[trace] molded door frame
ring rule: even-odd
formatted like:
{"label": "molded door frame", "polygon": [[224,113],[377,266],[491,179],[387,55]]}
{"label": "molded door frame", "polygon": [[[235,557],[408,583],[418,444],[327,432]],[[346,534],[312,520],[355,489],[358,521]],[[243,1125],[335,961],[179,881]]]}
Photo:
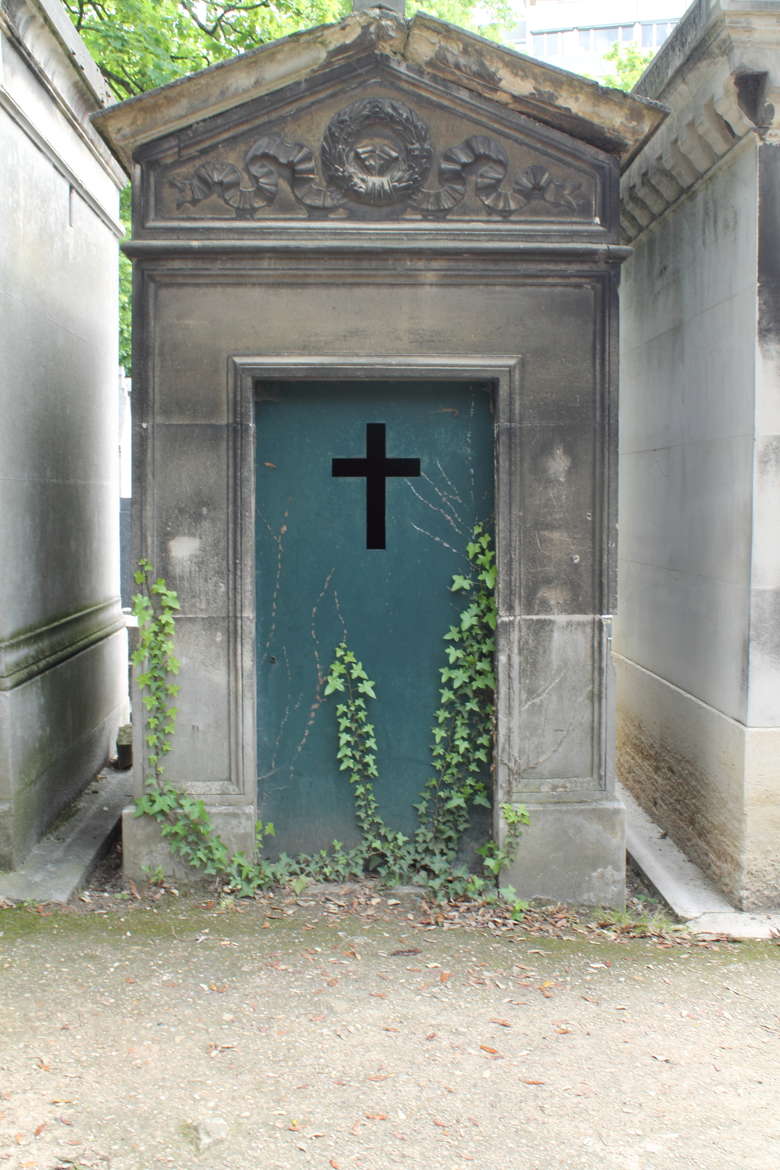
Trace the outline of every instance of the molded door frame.
{"label": "molded door frame", "polygon": [[[495,387],[494,461],[497,576],[496,598],[499,615],[513,616],[508,609],[509,598],[519,595],[512,577],[522,571],[521,528],[510,521],[521,512],[519,479],[513,472],[512,445],[519,441],[522,406],[522,359],[517,356],[386,356],[360,357],[329,355],[301,357],[281,355],[234,356],[229,360],[228,409],[232,433],[228,459],[228,494],[229,718],[230,772],[236,791],[248,801],[256,800],[257,775],[256,740],[255,509],[255,385],[261,381],[415,380],[488,381]],[[511,792],[509,761],[518,758],[517,738],[519,730],[509,716],[509,680],[517,675],[514,640],[505,636],[502,623],[498,622],[496,647],[497,719],[494,819],[499,805]]]}

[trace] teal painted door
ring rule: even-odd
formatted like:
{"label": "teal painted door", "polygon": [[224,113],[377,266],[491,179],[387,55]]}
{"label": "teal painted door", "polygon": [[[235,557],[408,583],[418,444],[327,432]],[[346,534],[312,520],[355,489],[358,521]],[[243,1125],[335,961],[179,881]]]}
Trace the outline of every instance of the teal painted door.
{"label": "teal painted door", "polygon": [[453,574],[465,571],[465,547],[474,523],[493,520],[493,421],[491,392],[483,384],[433,382],[308,382],[261,383],[256,403],[256,546],[258,781],[259,815],[276,826],[273,849],[292,853],[317,849],[337,839],[350,846],[358,841],[348,782],[336,769],[336,698],[323,699],[323,681],[337,644],[345,639],[376,684],[377,700],[368,706],[377,730],[379,779],[376,792],[386,822],[406,832],[416,824],[413,805],[430,773],[431,730],[438,697],[438,671],[445,663],[443,637],[463,602],[449,588]]}

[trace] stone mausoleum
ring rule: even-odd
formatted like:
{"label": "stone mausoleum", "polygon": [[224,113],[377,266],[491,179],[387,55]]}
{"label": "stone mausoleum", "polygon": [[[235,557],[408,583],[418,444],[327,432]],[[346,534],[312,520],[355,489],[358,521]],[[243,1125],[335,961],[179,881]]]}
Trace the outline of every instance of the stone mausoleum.
{"label": "stone mausoleum", "polygon": [[[524,895],[619,904],[624,889],[624,812],[614,795],[610,638],[615,597],[617,283],[626,248],[619,243],[618,176],[663,118],[661,107],[566,74],[420,14],[408,21],[380,7],[279,41],[101,113],[94,122],[133,175],[135,284],[134,431],[136,548],[180,594],[177,646],[182,665],[177,737],[167,774],[204,800],[231,845],[252,852],[256,816],[276,824],[278,848],[292,852],[355,839],[347,782],[336,771],[335,713],[323,694],[323,678],[337,643],[345,638],[377,684],[378,796],[388,822],[411,829],[413,802],[430,772],[430,741],[446,632],[459,607],[449,581],[464,569],[466,544],[476,522],[494,528],[497,552],[497,735],[494,802],[526,803],[532,819],[509,879]],[[157,856],[148,825],[125,816],[125,861],[131,873]],[[138,704],[138,786],[143,768]]]}

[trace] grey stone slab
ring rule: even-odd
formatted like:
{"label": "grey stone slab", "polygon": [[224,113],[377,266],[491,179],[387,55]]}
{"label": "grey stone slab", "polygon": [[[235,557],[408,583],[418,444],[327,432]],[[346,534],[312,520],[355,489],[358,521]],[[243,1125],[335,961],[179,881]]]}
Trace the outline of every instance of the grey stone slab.
{"label": "grey stone slab", "polygon": [[227,448],[231,433],[227,427],[210,424],[158,425],[154,440],[154,462],[152,490],[157,504],[157,551],[154,557],[155,572],[164,577],[179,596],[183,616],[225,616],[228,611],[228,475]]}
{"label": "grey stone slab", "polygon": [[753,727],[780,727],[780,587],[770,589],[752,589],[750,597],[751,623],[750,670],[748,720]]}
{"label": "grey stone slab", "polygon": [[665,448],[622,454],[619,511],[632,519],[622,526],[620,556],[626,560],[686,575],[744,586],[750,578],[753,444],[750,435],[695,442],[678,442]]}
{"label": "grey stone slab", "polygon": [[5,711],[6,747],[10,764],[10,807],[8,817],[11,852],[0,859],[8,867],[20,864],[35,841],[41,836],[64,808],[113,753],[114,737],[126,706],[126,640],[123,633],[116,633],[0,696]]}
{"label": "grey stone slab", "polygon": [[735,913],[734,907],[695,864],[689,860],[662,829],[654,823],[625,788],[618,786],[617,792],[626,809],[626,850],[650,882],[658,891],[677,916],[684,919],[696,919],[701,915],[728,914]]}
{"label": "grey stone slab", "polygon": [[203,791],[221,792],[233,790],[235,778],[231,778],[230,751],[230,676],[228,668],[228,621],[224,618],[179,617],[176,624],[176,654],[182,666],[177,682],[181,688],[175,700],[177,711],[176,731],[172,750],[166,761],[166,772],[174,782]]}
{"label": "grey stone slab", "polygon": [[34,846],[24,863],[16,871],[0,872],[0,897],[11,901],[66,902],[87,883],[89,876],[117,826],[128,797],[128,775],[108,770],[99,775],[81,796],[68,819]]}
{"label": "grey stone slab", "polygon": [[[621,376],[625,392],[621,397],[620,438],[621,452],[649,451],[686,441],[722,439],[731,436],[747,436],[752,433],[754,414],[751,378],[755,352],[756,300],[754,289],[745,288],[726,301],[704,309],[695,316],[695,329],[687,328],[683,317],[663,332],[638,344],[641,304],[636,305],[636,316],[627,308],[623,331],[624,341],[621,357]],[[729,345],[722,346],[723,336],[729,336]]]}
{"label": "grey stone slab", "polygon": [[118,498],[112,493],[110,483],[58,482],[9,479],[2,482],[5,517],[0,532],[0,562],[5,567],[0,592],[3,602],[0,623],[0,639],[9,639],[45,626],[82,610],[118,597]]}
{"label": "grey stone slab", "polygon": [[530,821],[521,834],[516,860],[500,874],[502,884],[512,884],[521,898],[586,905],[623,906],[625,898],[625,810],[619,801],[568,804],[526,803]]}
{"label": "grey stone slab", "polygon": [[500,619],[498,633],[499,663],[506,653],[511,664],[503,695],[499,692],[499,730],[498,751],[499,767],[507,776],[507,799],[523,799],[522,794],[543,791],[558,795],[599,788],[601,779],[593,772],[598,766],[595,735],[598,724],[598,708],[594,700],[596,622],[592,619],[560,616],[552,618]]}
{"label": "grey stone slab", "polygon": [[780,913],[754,914],[732,910],[731,912],[710,912],[704,913],[689,921],[687,925],[692,932],[700,935],[720,937],[724,935],[732,939],[749,940],[777,940],[780,936]]}
{"label": "grey stone slab", "polygon": [[592,424],[525,428],[518,440],[521,446],[523,518],[523,550],[519,576],[520,594],[514,601],[514,612],[524,614],[584,614],[597,612],[594,566],[596,518],[601,500],[599,488],[595,481],[595,468],[599,445]]}
{"label": "grey stone slab", "polygon": [[619,607],[615,630],[615,645],[619,653],[735,719],[745,719],[747,697],[748,625],[748,592],[746,587],[677,572],[644,563],[620,560],[619,565]]}
{"label": "grey stone slab", "polygon": [[[122,811],[123,871],[125,877],[140,881],[159,868],[166,875],[180,881],[195,884],[214,880],[188,864],[172,852],[154,819],[147,816],[137,817],[133,806],[128,806]],[[248,859],[253,859],[255,854],[255,813],[253,804],[248,806],[234,805],[210,805],[208,809],[213,828],[226,844],[230,853],[241,852]]]}

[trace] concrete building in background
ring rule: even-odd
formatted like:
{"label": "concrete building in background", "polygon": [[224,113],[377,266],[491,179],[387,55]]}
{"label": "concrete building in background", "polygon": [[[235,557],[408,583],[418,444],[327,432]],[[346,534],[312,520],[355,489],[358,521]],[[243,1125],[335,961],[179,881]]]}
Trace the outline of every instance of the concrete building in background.
{"label": "concrete building in background", "polygon": [[517,39],[512,41],[512,47],[555,66],[600,79],[615,68],[604,62],[604,55],[617,43],[623,45],[634,44],[644,52],[657,51],[669,36],[688,4],[688,0],[521,0],[518,10]]}
{"label": "concrete building in background", "polygon": [[635,252],[624,266],[621,285],[622,322],[619,597],[616,635],[618,686],[618,774],[659,825],[745,909],[780,904],[780,55],[780,2],[776,0],[697,0],[637,87],[641,94],[670,106],[671,116],[626,170],[622,184],[622,227]]}
{"label": "concrete building in background", "polygon": [[0,395],[0,868],[16,868],[72,798],[80,793],[108,757],[126,693],[126,640],[118,595],[117,241],[119,191],[126,177],[88,120],[109,98],[104,81],[57,0],[1,0],[0,13],[0,347],[3,356]]}

